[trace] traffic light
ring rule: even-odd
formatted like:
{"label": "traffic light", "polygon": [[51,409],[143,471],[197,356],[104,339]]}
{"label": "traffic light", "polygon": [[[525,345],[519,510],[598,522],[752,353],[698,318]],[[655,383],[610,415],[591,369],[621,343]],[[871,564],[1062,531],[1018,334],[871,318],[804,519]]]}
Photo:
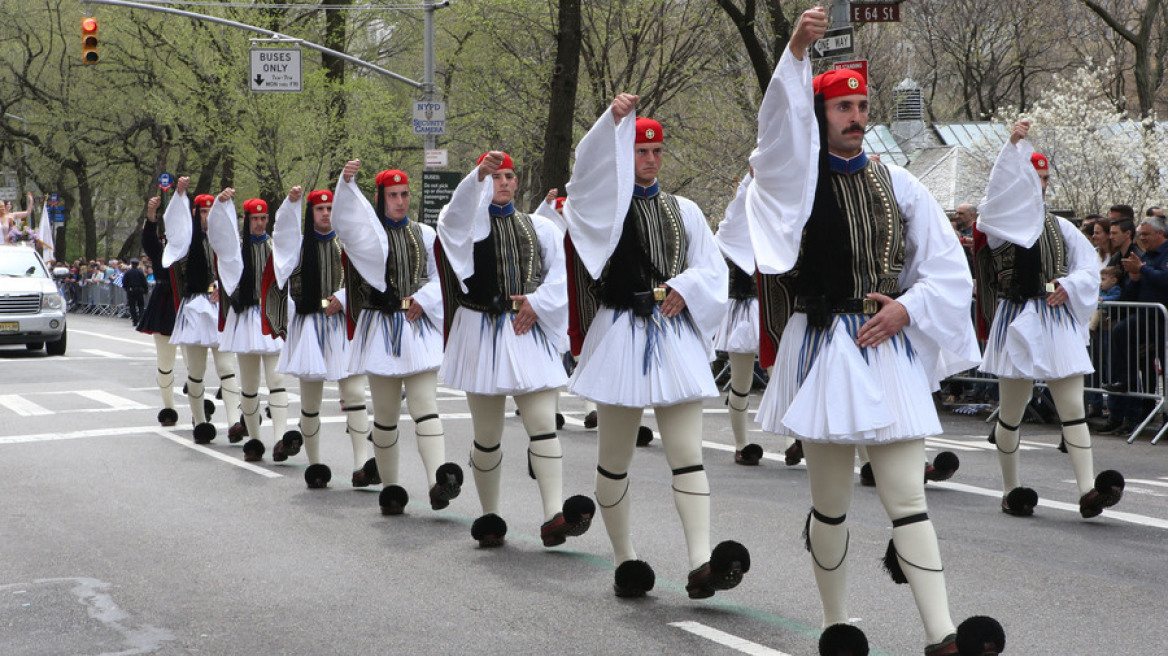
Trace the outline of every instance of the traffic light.
{"label": "traffic light", "polygon": [[92,17],[84,17],[81,23],[82,49],[82,58],[84,63],[93,64],[99,62],[98,43],[98,22],[96,18]]}

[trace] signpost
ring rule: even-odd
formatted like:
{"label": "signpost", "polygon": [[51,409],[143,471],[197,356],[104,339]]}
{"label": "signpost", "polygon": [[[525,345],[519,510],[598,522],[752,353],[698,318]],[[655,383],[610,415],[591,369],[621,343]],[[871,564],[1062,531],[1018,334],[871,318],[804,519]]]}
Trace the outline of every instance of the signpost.
{"label": "signpost", "polygon": [[866,81],[868,78],[868,60],[853,60],[851,61],[845,61],[835,62],[832,66],[833,69],[841,69],[856,70]]}
{"label": "signpost", "polygon": [[249,82],[251,92],[301,92],[301,52],[299,48],[251,48],[250,53]]}
{"label": "signpost", "polygon": [[66,223],[65,207],[61,200],[60,196],[57,192],[53,192],[48,195],[47,203],[51,222],[56,226],[62,226]]}
{"label": "signpost", "polygon": [[811,48],[811,58],[816,59],[854,55],[853,26],[845,27],[827,30],[824,37],[814,42]]}
{"label": "signpost", "polygon": [[414,101],[413,106],[412,128],[415,135],[445,135],[446,112],[444,101],[423,101]]}
{"label": "signpost", "polygon": [[463,178],[463,174],[459,172],[443,171],[433,171],[423,170],[422,175],[422,188],[421,221],[426,224],[432,226],[436,226],[440,210],[447,204],[455,189]]}
{"label": "signpost", "polygon": [[448,149],[434,149],[432,150],[426,150],[424,154],[424,166],[428,169],[436,168],[440,169],[448,166]]}
{"label": "signpost", "polygon": [[883,22],[900,22],[899,3],[887,2],[851,2],[850,7],[850,21],[854,23]]}

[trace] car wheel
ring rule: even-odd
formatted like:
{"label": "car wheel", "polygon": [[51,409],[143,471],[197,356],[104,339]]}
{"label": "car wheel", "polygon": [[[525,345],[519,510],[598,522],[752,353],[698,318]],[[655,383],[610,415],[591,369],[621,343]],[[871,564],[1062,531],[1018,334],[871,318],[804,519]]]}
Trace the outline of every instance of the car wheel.
{"label": "car wheel", "polygon": [[40,350],[44,348],[44,342],[31,342],[26,344],[26,348],[30,351],[36,351]]}
{"label": "car wheel", "polygon": [[63,331],[60,340],[53,342],[48,342],[46,345],[46,351],[48,355],[60,356],[65,354],[67,345],[67,331]]}

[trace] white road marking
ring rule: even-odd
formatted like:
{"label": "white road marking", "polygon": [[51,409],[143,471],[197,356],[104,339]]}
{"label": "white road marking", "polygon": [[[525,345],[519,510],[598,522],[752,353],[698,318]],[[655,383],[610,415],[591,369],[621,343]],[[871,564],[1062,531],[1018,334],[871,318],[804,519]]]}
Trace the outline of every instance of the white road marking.
{"label": "white road marking", "polygon": [[47,409],[28,400],[21,395],[11,394],[6,395],[0,395],[0,405],[9,409],[21,416],[36,416],[54,414],[51,410]]}
{"label": "white road marking", "polygon": [[141,404],[135,401],[100,390],[75,391],[76,394],[104,404],[115,410],[136,410],[149,408],[149,406]]}
{"label": "white road marking", "polygon": [[202,445],[197,445],[192,441],[167,430],[155,428],[153,432],[180,445],[238,467],[269,478],[282,478],[283,475],[208,448]]}
{"label": "white road marking", "polygon": [[81,349],[82,353],[87,353],[91,355],[103,358],[116,359],[122,359],[126,357],[121,354],[95,349]]}
{"label": "white road marking", "polygon": [[103,341],[117,341],[135,345],[136,346],[153,348],[153,342],[152,338],[146,339],[132,339],[112,336],[104,333],[93,332],[74,329],[70,329],[70,333],[92,336],[98,338]]}
{"label": "white road marking", "polygon": [[703,638],[751,656],[791,656],[790,654],[764,646],[693,621],[670,622],[669,625],[686,631]]}
{"label": "white road marking", "polygon": [[[1107,509],[1101,517],[1154,528],[1168,529],[1168,520],[1150,517],[1111,509]],[[931,487],[943,488],[983,496],[1000,499],[1002,495],[1000,490],[992,490],[960,483],[946,481],[930,483]],[[1078,514],[1079,510],[1078,504],[1040,499],[1038,506],[1066,511]]]}

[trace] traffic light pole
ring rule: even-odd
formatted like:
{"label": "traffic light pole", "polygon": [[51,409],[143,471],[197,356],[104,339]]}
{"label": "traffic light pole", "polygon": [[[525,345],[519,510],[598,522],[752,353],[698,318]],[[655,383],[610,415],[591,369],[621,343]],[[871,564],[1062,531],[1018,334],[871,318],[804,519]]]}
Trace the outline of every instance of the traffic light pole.
{"label": "traffic light pole", "polygon": [[[263,34],[273,38],[279,38],[283,40],[295,41],[301,46],[327,54],[379,73],[394,80],[407,84],[428,94],[427,99],[431,99],[433,92],[433,26],[432,19],[433,9],[439,6],[445,6],[445,2],[437,5],[431,0],[426,0],[427,35],[426,40],[426,67],[429,92],[426,84],[411,79],[344,53],[307,41],[290,38],[277,32],[254,26],[202,14],[164,7],[120,0],[81,0],[87,4],[108,5],[177,15]],[[427,145],[432,141],[434,137],[427,137]]]}

